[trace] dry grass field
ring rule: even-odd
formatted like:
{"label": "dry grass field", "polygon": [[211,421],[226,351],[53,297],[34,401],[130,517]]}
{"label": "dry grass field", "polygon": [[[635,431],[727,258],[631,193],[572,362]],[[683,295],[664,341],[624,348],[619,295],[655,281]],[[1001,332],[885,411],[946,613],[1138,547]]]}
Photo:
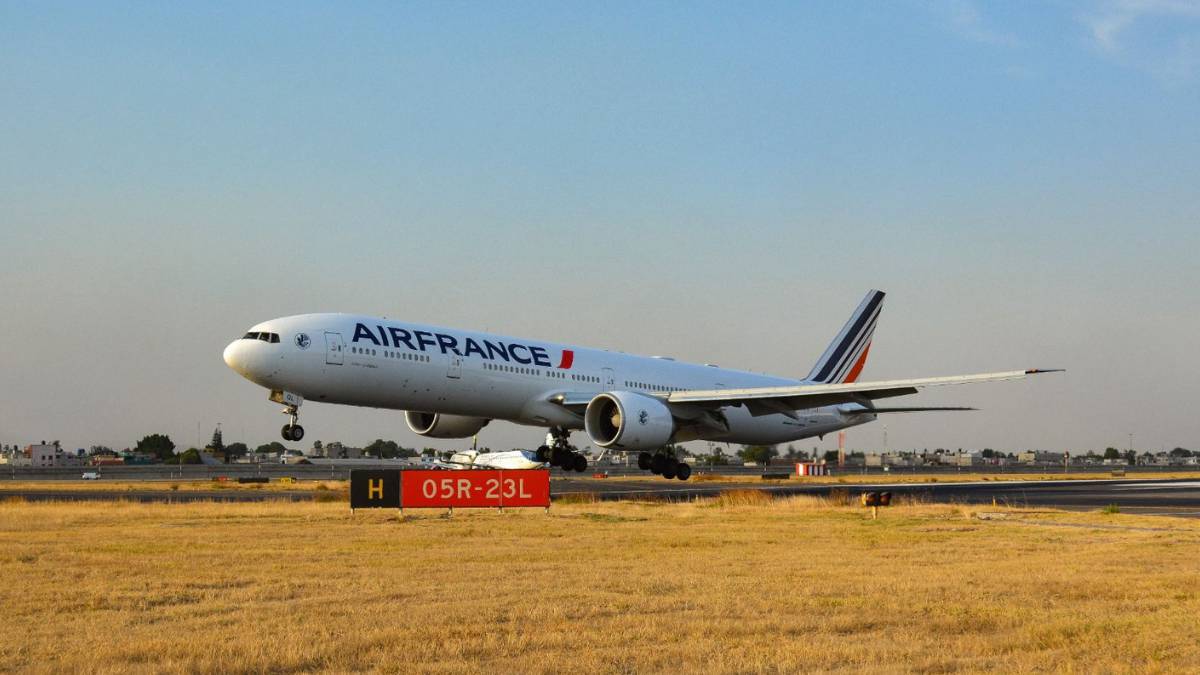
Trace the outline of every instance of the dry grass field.
{"label": "dry grass field", "polygon": [[6,628],[0,635],[0,671],[230,671],[605,672],[990,671],[1179,672],[1200,670],[1200,522],[1178,519],[916,504],[888,508],[878,521],[867,520],[862,509],[804,497],[769,502],[762,494],[745,492],[690,504],[572,503],[544,511],[417,513],[401,521],[394,512],[350,512],[335,503],[177,504],[0,503],[0,600]]}
{"label": "dry grass field", "polygon": [[[348,480],[297,480],[289,484],[275,479],[263,484],[240,484],[235,481],[220,482],[209,479],[145,480],[128,480],[110,479],[94,481],[70,480],[0,480],[0,499],[4,494],[29,490],[127,492],[174,490],[183,492],[225,490],[235,491],[308,492],[345,492],[348,488]],[[1032,481],[1061,480],[1111,480],[1109,473],[1085,472],[1061,473],[897,473],[875,474],[847,473],[831,476],[792,477],[785,482],[793,484],[883,484]],[[696,473],[690,483],[761,483],[758,475],[731,475]],[[1173,471],[1169,472],[1130,473],[1124,478],[1142,480],[1200,479],[1200,472]],[[676,487],[683,484],[647,473],[612,476],[613,481],[663,483]],[[580,476],[572,473],[565,476],[575,485],[585,485],[594,481],[590,474]]]}
{"label": "dry grass field", "polygon": [[10,493],[31,490],[47,490],[59,492],[146,492],[177,491],[190,492],[197,491],[208,492],[217,490],[289,492],[296,491],[348,491],[348,480],[297,480],[293,482],[284,482],[274,478],[269,483],[238,483],[234,481],[221,482],[211,480],[179,479],[175,480],[105,480],[93,481],[71,480],[11,480],[0,482],[0,499],[4,498],[6,492]]}

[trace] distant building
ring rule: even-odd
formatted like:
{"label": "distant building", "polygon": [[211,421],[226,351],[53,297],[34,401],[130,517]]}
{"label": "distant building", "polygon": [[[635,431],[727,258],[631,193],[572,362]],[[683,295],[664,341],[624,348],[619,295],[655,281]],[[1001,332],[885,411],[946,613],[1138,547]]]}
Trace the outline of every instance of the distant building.
{"label": "distant building", "polygon": [[43,468],[60,466],[64,465],[62,450],[60,446],[48,444],[36,444],[27,446],[25,450],[25,454],[30,460],[29,465],[38,468]]}
{"label": "distant building", "polygon": [[866,454],[863,460],[866,467],[909,467],[913,466],[913,462],[912,458],[897,454],[889,453],[884,453],[880,454]]}
{"label": "distant building", "polygon": [[1016,456],[1019,462],[1027,464],[1063,464],[1066,458],[1065,453],[1057,452],[1036,451],[1030,450],[1021,452]]}
{"label": "distant building", "polygon": [[126,450],[118,455],[124,465],[149,465],[155,463],[156,457],[147,453],[138,452]]}
{"label": "distant building", "polygon": [[943,455],[943,462],[955,467],[972,467],[976,462],[976,456],[970,453],[964,452],[960,453]]}
{"label": "distant building", "polygon": [[[362,459],[364,449],[346,446],[337,441],[324,444],[322,450],[325,458],[338,459]],[[316,456],[317,454],[314,450],[309,456]]]}

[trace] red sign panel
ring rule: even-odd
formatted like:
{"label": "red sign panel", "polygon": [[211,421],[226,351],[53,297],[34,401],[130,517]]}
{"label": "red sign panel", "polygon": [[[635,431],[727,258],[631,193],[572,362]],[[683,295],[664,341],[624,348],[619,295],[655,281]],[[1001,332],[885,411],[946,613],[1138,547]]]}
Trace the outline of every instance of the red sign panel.
{"label": "red sign panel", "polygon": [[401,508],[449,508],[550,507],[550,489],[549,472],[545,470],[401,470]]}

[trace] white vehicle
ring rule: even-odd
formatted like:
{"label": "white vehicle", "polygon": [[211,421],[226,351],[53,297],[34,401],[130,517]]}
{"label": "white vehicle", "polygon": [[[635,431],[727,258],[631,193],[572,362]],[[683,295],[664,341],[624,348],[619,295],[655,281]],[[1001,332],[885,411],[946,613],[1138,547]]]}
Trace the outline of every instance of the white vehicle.
{"label": "white vehicle", "polygon": [[81,478],[84,480],[100,480],[100,473],[95,471],[89,471],[83,473]]}
{"label": "white vehicle", "polygon": [[1031,369],[971,375],[859,383],[885,293],[871,290],[804,379],[791,379],[684,362],[665,357],[645,357],[588,348],[338,313],[296,315],[262,322],[226,347],[223,357],[229,368],[270,391],[269,399],[284,406],[290,422],[281,429],[284,440],[300,441],[305,431],[298,424],[298,411],[304,401],[404,410],[408,426],[419,435],[436,438],[471,438],[493,419],[550,429],[549,443],[537,449],[535,458],[556,466],[578,467],[579,460],[568,444],[569,431],[584,429],[596,447],[619,452],[639,452],[638,466],[667,477],[687,478],[691,468],[659,450],[666,444],[698,440],[747,444],[778,444],[826,434],[874,420],[878,414],[935,410],[969,410],[961,407],[893,407],[876,405],[882,399],[912,394],[924,387],[1018,379],[1046,370]]}

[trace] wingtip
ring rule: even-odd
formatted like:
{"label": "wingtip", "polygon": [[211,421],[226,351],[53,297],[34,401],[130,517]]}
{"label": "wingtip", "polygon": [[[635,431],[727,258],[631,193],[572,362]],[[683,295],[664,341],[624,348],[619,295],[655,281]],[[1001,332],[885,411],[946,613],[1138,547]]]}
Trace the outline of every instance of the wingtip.
{"label": "wingtip", "polygon": [[1066,372],[1066,369],[1029,369],[1024,372],[1028,375],[1046,373],[1061,372]]}

